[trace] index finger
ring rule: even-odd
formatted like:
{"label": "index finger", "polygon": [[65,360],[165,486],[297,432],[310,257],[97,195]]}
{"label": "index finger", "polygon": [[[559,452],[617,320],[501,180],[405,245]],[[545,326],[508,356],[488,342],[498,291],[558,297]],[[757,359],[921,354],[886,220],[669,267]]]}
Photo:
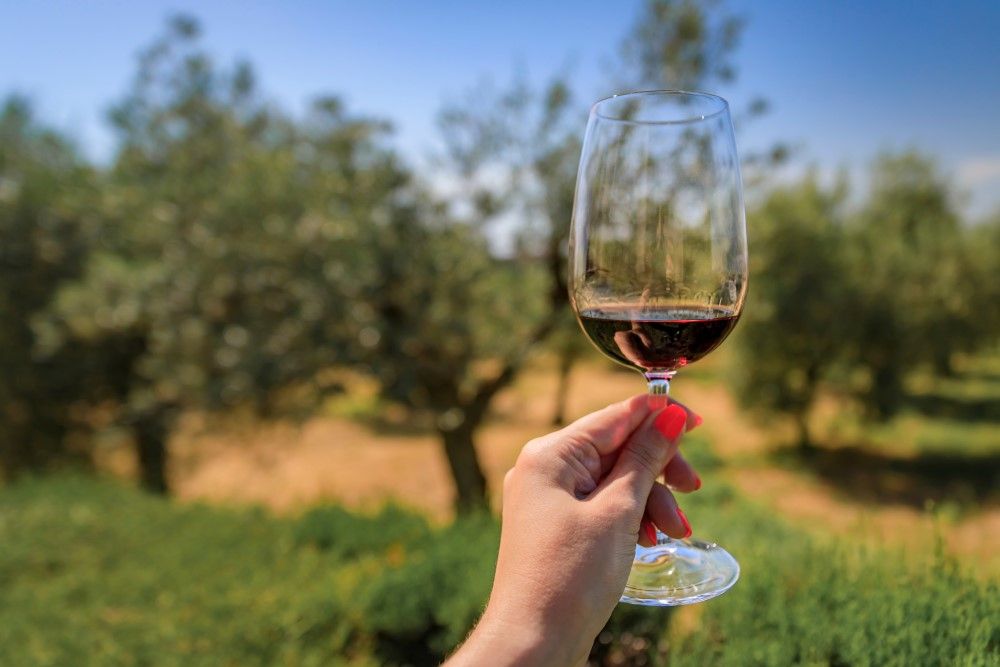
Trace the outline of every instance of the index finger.
{"label": "index finger", "polygon": [[[587,415],[565,427],[559,433],[578,443],[592,445],[602,457],[614,453],[623,445],[651,414],[661,411],[667,406],[647,394],[640,394]],[[684,405],[671,399],[668,404],[676,404],[687,412],[686,432],[701,424],[701,418]]]}

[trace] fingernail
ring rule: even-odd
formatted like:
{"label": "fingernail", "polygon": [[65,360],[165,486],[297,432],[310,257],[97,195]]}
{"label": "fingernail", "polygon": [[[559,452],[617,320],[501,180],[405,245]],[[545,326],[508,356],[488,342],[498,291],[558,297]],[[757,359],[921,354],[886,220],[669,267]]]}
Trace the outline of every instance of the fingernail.
{"label": "fingernail", "polygon": [[697,492],[698,489],[699,491],[702,486],[702,481],[699,476],[695,473],[695,487],[694,487]]}
{"label": "fingernail", "polygon": [[689,522],[682,509],[678,508],[677,510],[677,514],[681,521],[685,529],[685,533],[683,536],[685,539],[691,536],[693,531]]}
{"label": "fingernail", "polygon": [[655,528],[651,521],[643,519],[643,528],[646,536],[652,545],[656,545],[658,541]]}
{"label": "fingernail", "polygon": [[657,416],[654,422],[654,427],[666,438],[671,441],[675,440],[681,433],[687,420],[687,414],[683,409],[676,405],[669,405],[661,414]]}
{"label": "fingernail", "polygon": [[703,423],[703,419],[700,415],[694,414],[693,426],[690,428],[694,428],[701,425]]}

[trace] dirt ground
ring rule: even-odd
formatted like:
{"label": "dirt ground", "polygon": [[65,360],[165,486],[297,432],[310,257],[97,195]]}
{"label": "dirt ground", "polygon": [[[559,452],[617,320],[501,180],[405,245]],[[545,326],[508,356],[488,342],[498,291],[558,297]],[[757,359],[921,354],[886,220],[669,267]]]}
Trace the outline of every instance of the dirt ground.
{"label": "dirt ground", "polygon": [[[446,462],[434,435],[407,428],[375,428],[342,418],[317,417],[301,425],[284,423],[211,429],[191,419],[171,443],[175,455],[171,481],[181,499],[226,504],[262,504],[280,512],[291,512],[321,501],[335,501],[359,508],[375,508],[390,498],[444,520],[449,516],[452,493]],[[741,492],[809,530],[827,534],[927,549],[928,534],[938,529],[949,551],[987,572],[1000,572],[1000,508],[992,506],[951,517],[945,527],[927,511],[906,503],[857,501],[808,472],[773,463],[774,435],[753,425],[740,412],[721,383],[685,382],[681,376],[675,383],[675,396],[697,410],[705,419],[705,427],[724,466],[724,474]],[[497,398],[495,414],[479,435],[480,457],[495,490],[525,441],[550,430],[556,376],[544,367],[525,374],[517,384]],[[571,419],[642,390],[642,378],[599,364],[586,364],[574,370],[567,412]]]}

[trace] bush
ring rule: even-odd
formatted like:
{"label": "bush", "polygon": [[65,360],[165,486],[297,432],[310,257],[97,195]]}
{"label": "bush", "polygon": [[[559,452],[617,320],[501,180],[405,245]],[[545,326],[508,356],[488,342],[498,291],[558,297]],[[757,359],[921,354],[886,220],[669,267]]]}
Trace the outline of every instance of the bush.
{"label": "bush", "polygon": [[221,512],[204,507],[178,507],[119,486],[80,479],[24,482],[0,495],[0,649],[4,665],[220,665],[329,664],[350,649],[349,611],[339,590],[346,590],[342,573],[313,551],[296,548],[287,525],[257,511]]}
{"label": "bush", "polygon": [[[443,528],[432,528],[420,517],[393,507],[371,517],[320,507],[296,519],[276,518],[257,510],[240,511],[173,504],[110,482],[64,477],[28,480],[0,490],[0,654],[3,665],[223,665],[436,664],[464,637],[480,612],[490,588],[499,532],[493,517],[470,517]],[[591,654],[594,664],[824,664],[835,665],[996,664],[1000,591],[995,582],[979,583],[943,558],[927,566],[885,550],[867,552],[816,542],[766,514],[711,478],[704,489],[684,503],[700,535],[718,538],[738,557],[744,570],[741,582],[726,596],[698,607],[696,623],[670,628],[678,613],[620,606]],[[688,451],[709,461],[702,442],[694,434]]]}
{"label": "bush", "polygon": [[900,553],[858,553],[774,535],[772,541],[756,540],[756,544],[732,541],[744,568],[743,580],[725,598],[707,606],[698,632],[682,639],[669,649],[670,665],[902,665],[987,664],[999,638],[996,628],[998,590],[996,584],[981,585],[963,575],[955,564],[941,558],[927,568],[913,568]]}
{"label": "bush", "polygon": [[296,525],[294,533],[298,545],[311,545],[338,559],[348,559],[372,552],[378,553],[394,545],[402,545],[421,542],[430,535],[430,529],[425,519],[419,515],[393,506],[387,506],[375,517],[363,517],[336,506],[316,508],[306,513]]}
{"label": "bush", "polygon": [[500,533],[494,519],[488,516],[473,516],[462,519],[436,534],[434,539],[419,547],[412,556],[386,570],[368,586],[361,603],[366,626],[377,640],[376,652],[382,664],[438,664],[468,633],[482,611],[490,591]]}

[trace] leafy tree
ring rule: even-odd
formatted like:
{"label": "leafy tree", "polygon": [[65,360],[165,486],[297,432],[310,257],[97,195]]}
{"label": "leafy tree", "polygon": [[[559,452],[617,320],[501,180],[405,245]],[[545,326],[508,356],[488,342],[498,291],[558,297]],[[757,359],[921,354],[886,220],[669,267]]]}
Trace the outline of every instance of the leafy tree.
{"label": "leafy tree", "polygon": [[964,236],[965,255],[970,262],[963,275],[972,292],[971,305],[968,315],[970,322],[965,331],[975,334],[966,343],[966,352],[977,351],[991,346],[996,347],[1000,341],[1000,281],[996,278],[1000,273],[1000,210],[987,219],[967,230]]}
{"label": "leafy tree", "polygon": [[868,379],[859,395],[873,415],[879,418],[891,417],[902,404],[905,374],[920,363],[931,363],[938,372],[950,373],[952,353],[974,347],[980,335],[973,285],[968,281],[970,264],[963,238],[964,231],[954,205],[954,195],[931,158],[913,152],[879,157],[873,168],[870,197],[852,226],[850,246],[857,252],[851,263],[863,275],[861,296],[854,310],[853,361],[867,372]]}
{"label": "leafy tree", "polygon": [[[43,313],[33,318],[37,347],[50,362],[78,347],[101,351],[89,356],[95,369],[87,398],[134,431],[145,486],[166,490],[167,439],[175,417],[185,409],[213,410],[248,404],[263,413],[279,408],[288,394],[318,396],[324,391],[318,370],[347,364],[377,376],[385,395],[431,417],[448,453],[462,510],[483,505],[487,490],[472,440],[495,395],[515,378],[529,351],[566,321],[565,247],[582,123],[573,115],[570,91],[559,78],[537,94],[518,83],[483,106],[456,105],[443,114],[447,150],[443,162],[460,191],[445,202],[412,179],[384,143],[385,124],[347,114],[336,99],[319,100],[305,119],[292,118],[261,98],[248,65],[222,70],[199,47],[197,23],[184,17],[173,20],[167,35],[144,53],[131,91],[111,112],[121,145],[94,207],[102,219],[71,283],[62,285]],[[635,32],[644,50],[634,62],[634,81],[726,82],[734,75],[728,59],[739,31],[738,22],[715,12],[715,4],[651,0]],[[502,221],[518,220],[514,251],[500,256],[489,243]]]}
{"label": "leafy tree", "polygon": [[361,328],[356,339],[363,349],[356,366],[378,378],[383,395],[429,417],[441,439],[457,490],[456,505],[461,512],[484,507],[486,499],[486,481],[474,447],[474,433],[486,417],[492,398],[516,376],[532,343],[545,335],[546,320],[539,295],[542,278],[528,268],[492,257],[485,236],[476,227],[452,221],[440,210],[438,227],[398,218],[392,220],[387,231],[369,245],[377,267],[370,281],[363,281],[355,315]]}
{"label": "leafy tree", "polygon": [[812,174],[799,184],[773,191],[750,217],[753,230],[751,256],[752,289],[740,328],[741,356],[738,396],[749,406],[789,415],[795,421],[800,447],[810,446],[808,415],[821,381],[845,355],[845,344],[853,324],[850,315],[856,297],[846,251],[847,236],[843,225],[846,188],[842,185],[826,191]]}
{"label": "leafy tree", "polygon": [[538,304],[545,285],[537,270],[492,256],[480,217],[490,216],[489,203],[481,197],[467,214],[434,202],[408,179],[407,173],[380,141],[385,125],[346,115],[336,100],[322,100],[299,123],[260,100],[247,65],[223,72],[200,50],[195,22],[181,17],[172,22],[168,35],[143,54],[132,91],[111,113],[122,142],[102,201],[101,247],[88,258],[80,279],[63,287],[36,329],[47,353],[55,356],[74,344],[102,345],[113,352],[104,369],[117,378],[100,397],[114,405],[115,421],[132,427],[145,487],[166,491],[167,439],[177,414],[186,409],[224,409],[247,403],[263,413],[273,408],[289,390],[316,384],[321,369],[347,363],[379,378],[385,395],[432,416],[455,475],[461,509],[483,505],[486,485],[470,439],[494,395],[514,378],[528,348],[551,328]]}
{"label": "leafy tree", "polygon": [[350,349],[337,343],[352,335],[361,282],[370,266],[358,240],[363,227],[384,228],[407,177],[380,141],[385,125],[347,115],[335,99],[318,100],[306,118],[297,123],[259,98],[249,65],[221,71],[199,47],[197,25],[188,18],[172,20],[168,35],[143,54],[132,90],[111,114],[122,141],[107,184],[103,205],[102,247],[88,259],[82,279],[62,289],[48,315],[37,325],[46,349],[54,353],[75,342],[104,343],[117,353],[108,365],[121,370],[108,398],[114,402],[118,422],[133,427],[144,486],[159,492],[166,491],[167,438],[178,413],[185,409],[222,409],[245,404],[265,413],[273,408],[287,389],[314,384],[318,370],[347,360]]}
{"label": "leafy tree", "polygon": [[[733,84],[738,78],[739,72],[734,60],[735,52],[741,40],[745,22],[743,18],[729,12],[721,0],[647,0],[637,20],[621,42],[615,78],[616,91],[660,89],[689,90],[711,90]],[[779,142],[765,149],[757,151],[741,150],[741,159],[744,181],[749,188],[761,188],[769,182],[769,175],[775,166],[787,160],[791,149]],[[762,96],[753,96],[745,105],[731,109],[737,133],[745,124],[769,111],[770,103]]]}
{"label": "leafy tree", "polygon": [[29,103],[23,98],[11,97],[0,106],[0,313],[4,314],[0,322],[0,475],[12,475],[25,468],[39,469],[65,458],[83,458],[83,452],[67,450],[65,441],[73,422],[73,407],[86,391],[84,379],[90,376],[87,351],[76,346],[46,360],[38,357],[30,321],[48,305],[59,287],[79,274],[88,243],[87,227],[92,224],[95,177],[66,138],[36,122]]}
{"label": "leafy tree", "polygon": [[[423,405],[433,412],[456,480],[459,508],[481,506],[486,495],[484,478],[475,454],[474,435],[497,392],[515,379],[530,348],[560,331],[559,341],[568,337],[565,254],[583,121],[572,114],[571,93],[564,81],[558,77],[538,92],[519,79],[503,91],[480,85],[463,103],[446,107],[440,117],[446,150],[441,165],[458,186],[446,212],[459,219],[452,223],[481,234],[501,220],[518,219],[514,259],[518,260],[519,300],[533,304],[535,296],[545,296],[537,316],[531,316],[536,306],[520,308],[512,322],[497,321],[507,347],[462,345],[463,355],[456,356],[436,345],[424,355],[453,370],[453,376],[434,380],[435,388],[425,386],[417,395],[436,393],[445,400]],[[729,16],[709,17],[716,7],[687,1],[651,0],[625,43],[641,45],[637,55],[625,50],[623,64],[630,73],[626,80],[652,88],[730,81],[735,73],[728,61],[739,32],[739,22]],[[410,302],[392,307],[393,319],[377,329],[382,345],[373,356],[399,368],[419,364],[419,360],[398,353],[400,346],[389,341],[403,328],[398,323],[419,320],[423,313]],[[462,293],[470,279],[463,274],[437,274],[432,277],[440,285],[447,281],[446,292]],[[559,345],[563,387],[580,345]],[[454,330],[470,332],[485,323],[477,321],[472,325],[452,324]],[[534,265],[545,270],[532,280],[525,272]],[[416,268],[412,280],[426,279],[429,273]],[[517,337],[510,337],[516,325],[526,326]],[[425,345],[436,343],[438,336],[424,337]],[[681,77],[665,85],[662,78],[674,76]],[[427,379],[435,376],[426,371],[415,375]],[[492,372],[482,373],[484,361]],[[452,311],[459,322],[461,313]]]}
{"label": "leafy tree", "polygon": [[[562,422],[569,372],[587,344],[568,315],[565,256],[584,118],[573,113],[572,95],[565,77],[558,77],[536,92],[520,78],[501,92],[483,84],[472,91],[463,103],[446,107],[440,118],[447,149],[445,163],[462,183],[466,206],[480,225],[504,216],[522,220],[517,232],[518,256],[535,261],[547,269],[549,319],[544,334],[556,333],[550,342],[558,357],[559,378],[554,423]],[[614,90],[645,88],[704,88],[733,81],[737,73],[731,59],[742,29],[742,21],[722,10],[720,3],[682,0],[651,0],[644,5],[641,16],[622,41]],[[756,99],[748,110],[748,116],[762,113],[767,105]]]}
{"label": "leafy tree", "polygon": [[732,59],[743,29],[743,20],[721,10],[722,3],[716,0],[648,0],[634,25],[620,47],[621,63],[625,71],[619,75],[626,83],[641,88],[664,88],[686,90],[697,90],[708,83],[728,83],[736,79],[737,71]]}
{"label": "leafy tree", "polygon": [[843,213],[844,188],[824,192],[811,177],[797,187],[773,192],[751,217],[753,290],[741,330],[743,379],[740,395],[746,403],[791,415],[798,425],[800,443],[809,444],[808,411],[822,380],[858,397],[872,418],[887,419],[903,405],[905,375],[919,365],[928,365],[942,373],[949,373],[953,353],[971,352],[996,341],[989,319],[998,301],[995,285],[996,255],[987,238],[994,232],[987,224],[971,231],[963,226],[955,209],[951,189],[930,158],[914,153],[882,156],[874,165],[870,195],[856,215]]}
{"label": "leafy tree", "polygon": [[458,209],[471,212],[470,224],[486,227],[516,220],[515,227],[505,231],[513,236],[513,258],[540,271],[537,289],[546,306],[546,315],[532,339],[537,343],[547,340],[559,356],[560,377],[556,421],[561,421],[570,367],[586,344],[569,312],[565,247],[571,218],[583,122],[582,114],[576,113],[569,86],[558,76],[538,91],[518,77],[508,88],[499,91],[484,83],[469,92],[466,100],[446,107],[439,116],[446,152],[440,166],[459,184]]}
{"label": "leafy tree", "polygon": [[555,331],[550,344],[556,355],[556,364],[557,381],[555,398],[551,423],[553,427],[563,426],[567,421],[566,413],[568,398],[568,393],[571,385],[572,371],[577,361],[591,349],[588,339],[582,334],[578,323],[572,313],[566,311]]}
{"label": "leafy tree", "polygon": [[[477,243],[488,254],[483,234],[501,220],[520,219],[514,261],[492,263],[512,267],[505,296],[524,304],[514,313],[493,308],[491,321],[483,320],[473,309],[459,310],[451,305],[476,284],[476,275],[458,271],[441,273],[432,257],[410,251],[409,263],[402,263],[391,245],[380,263],[383,268],[369,298],[374,315],[365,340],[376,341],[364,364],[375,371],[386,394],[414,408],[430,412],[442,438],[458,491],[458,506],[463,509],[481,506],[486,495],[485,479],[475,453],[474,436],[497,392],[515,379],[530,348],[566,326],[565,245],[569,227],[582,121],[571,114],[571,93],[559,77],[538,93],[519,80],[502,92],[481,85],[461,104],[448,106],[440,116],[446,149],[441,165],[457,185],[440,223],[469,237],[470,253]],[[627,50],[624,65],[633,72],[627,80],[652,87],[673,87],[731,81],[735,73],[729,61],[741,24],[733,17],[709,18],[715,7],[692,2],[652,1],[646,5],[643,16],[624,43],[639,44],[644,49],[635,60]],[[415,299],[396,285],[415,285],[432,282],[417,293],[443,296],[448,335],[429,330],[426,314],[437,301]],[[565,377],[580,346],[561,346],[561,366]],[[417,247],[407,235],[427,233],[409,226],[393,235],[405,249]],[[411,332],[422,330],[418,356]],[[535,275],[528,270],[533,266],[545,267],[544,273]],[[545,296],[543,311],[535,303],[539,295]],[[447,241],[436,252],[448,254]],[[763,111],[758,102],[751,111]],[[489,281],[487,271],[478,278]],[[498,327],[488,336],[487,327]]]}

